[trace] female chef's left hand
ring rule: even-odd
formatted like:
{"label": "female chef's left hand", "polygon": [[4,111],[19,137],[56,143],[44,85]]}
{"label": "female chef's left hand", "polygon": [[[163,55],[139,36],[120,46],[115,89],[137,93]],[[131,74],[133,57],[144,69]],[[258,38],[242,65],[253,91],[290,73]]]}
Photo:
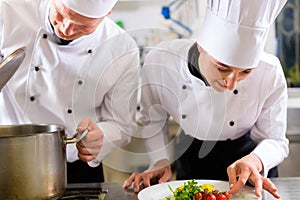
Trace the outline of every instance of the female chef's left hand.
{"label": "female chef's left hand", "polygon": [[276,186],[272,183],[270,179],[264,177],[259,173],[262,171],[263,167],[261,160],[254,154],[250,154],[248,155],[243,157],[232,164],[227,168],[227,171],[229,179],[230,188],[229,193],[234,194],[238,192],[241,188],[245,186],[246,182],[248,181],[255,186],[255,193],[258,198],[262,198],[262,190],[264,189],[271,193],[275,198],[280,198],[280,196],[277,192],[277,190]]}
{"label": "female chef's left hand", "polygon": [[87,162],[95,159],[96,157],[99,153],[102,147],[104,134],[103,133],[97,125],[92,120],[88,118],[85,118],[81,121],[80,121],[77,127],[76,131],[83,131],[87,129],[88,133],[81,141],[76,144],[76,146],[78,150],[78,156],[82,161]]}

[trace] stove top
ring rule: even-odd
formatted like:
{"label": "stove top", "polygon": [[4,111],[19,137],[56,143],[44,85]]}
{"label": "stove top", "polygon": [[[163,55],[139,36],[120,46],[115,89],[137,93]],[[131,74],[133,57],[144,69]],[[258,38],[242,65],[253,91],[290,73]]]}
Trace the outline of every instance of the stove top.
{"label": "stove top", "polygon": [[78,184],[68,184],[68,185],[64,194],[58,199],[63,200],[71,199],[76,200],[104,200],[105,196],[106,195],[108,191],[107,190],[103,190],[100,184],[96,183],[82,183]]}

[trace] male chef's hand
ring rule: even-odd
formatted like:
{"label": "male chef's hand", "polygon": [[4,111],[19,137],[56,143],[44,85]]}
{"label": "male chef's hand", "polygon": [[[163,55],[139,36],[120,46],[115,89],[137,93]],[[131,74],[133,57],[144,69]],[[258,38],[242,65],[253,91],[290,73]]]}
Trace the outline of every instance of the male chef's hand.
{"label": "male chef's hand", "polygon": [[264,189],[271,193],[275,198],[280,198],[280,196],[277,192],[277,188],[276,187],[270,180],[270,179],[264,177],[259,173],[262,171],[263,167],[261,160],[254,154],[250,154],[248,155],[243,157],[232,164],[227,168],[227,171],[229,179],[230,188],[229,193],[234,194],[238,192],[246,183],[248,181],[253,185],[255,186],[255,193],[258,198],[262,198],[262,190]]}
{"label": "male chef's hand", "polygon": [[86,162],[94,160],[99,153],[102,147],[104,134],[103,133],[96,124],[92,120],[88,118],[84,118],[78,125],[76,131],[83,131],[87,129],[88,133],[81,141],[76,144],[76,146],[78,150],[78,156],[82,161]]}
{"label": "male chef's hand", "polygon": [[151,185],[150,181],[154,179],[158,179],[158,183],[161,183],[169,181],[172,177],[172,172],[171,167],[169,161],[164,159],[159,161],[152,167],[142,173],[134,173],[126,180],[125,181],[122,188],[126,189],[132,185],[132,183],[134,183],[133,188],[134,186],[134,192],[138,192],[144,188],[147,187],[151,186]]}

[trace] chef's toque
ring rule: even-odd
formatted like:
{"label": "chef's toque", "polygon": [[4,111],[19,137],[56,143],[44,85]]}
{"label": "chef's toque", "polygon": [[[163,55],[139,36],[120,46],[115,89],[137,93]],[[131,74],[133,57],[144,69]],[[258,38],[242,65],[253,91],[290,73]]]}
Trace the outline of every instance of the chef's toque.
{"label": "chef's toque", "polygon": [[232,66],[243,68],[253,68],[257,66],[260,56],[264,49],[270,26],[272,25],[286,2],[286,0],[208,0],[205,17],[201,28],[195,37],[200,46],[214,58],[222,63]]}
{"label": "chef's toque", "polygon": [[108,14],[117,2],[117,0],[62,0],[63,4],[65,4],[67,7],[81,15],[92,18],[98,18],[103,17]]}

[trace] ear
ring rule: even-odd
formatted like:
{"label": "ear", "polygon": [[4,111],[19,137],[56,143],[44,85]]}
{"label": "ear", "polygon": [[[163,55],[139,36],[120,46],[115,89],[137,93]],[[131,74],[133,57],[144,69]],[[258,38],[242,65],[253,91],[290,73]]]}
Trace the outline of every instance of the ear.
{"label": "ear", "polygon": [[198,43],[197,45],[198,50],[200,53],[204,53],[205,51]]}
{"label": "ear", "polygon": [[111,14],[112,12],[112,10],[111,10],[105,15],[107,16]]}

